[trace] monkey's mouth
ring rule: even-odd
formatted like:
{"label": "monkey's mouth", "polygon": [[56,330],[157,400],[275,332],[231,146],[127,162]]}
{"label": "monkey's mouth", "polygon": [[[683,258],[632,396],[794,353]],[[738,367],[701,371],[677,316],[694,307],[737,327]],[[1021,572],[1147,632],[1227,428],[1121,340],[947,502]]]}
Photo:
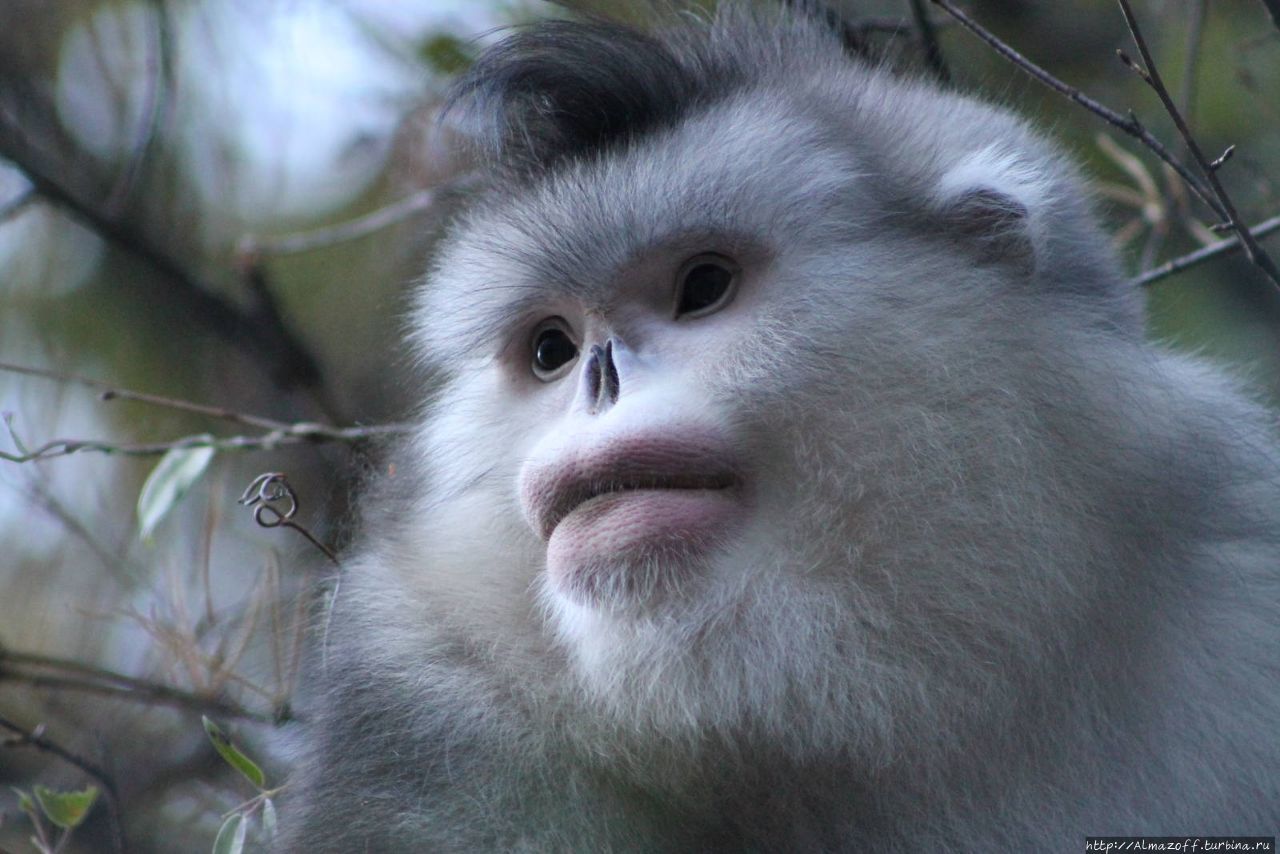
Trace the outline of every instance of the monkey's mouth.
{"label": "monkey's mouth", "polygon": [[548,539],[561,521],[580,507],[597,498],[629,492],[662,490],[703,491],[726,490],[733,488],[737,482],[733,474],[724,473],[713,475],[676,475],[672,476],[654,475],[573,484],[556,497],[541,520],[542,536]]}
{"label": "monkey's mouth", "polygon": [[546,465],[531,465],[522,475],[522,499],[533,526],[543,539],[548,539],[564,519],[587,505],[609,497],[624,497],[630,493],[670,492],[674,493],[725,492],[740,487],[741,478],[721,439],[683,436],[679,438],[641,439],[613,442],[603,448],[585,450],[565,459]]}

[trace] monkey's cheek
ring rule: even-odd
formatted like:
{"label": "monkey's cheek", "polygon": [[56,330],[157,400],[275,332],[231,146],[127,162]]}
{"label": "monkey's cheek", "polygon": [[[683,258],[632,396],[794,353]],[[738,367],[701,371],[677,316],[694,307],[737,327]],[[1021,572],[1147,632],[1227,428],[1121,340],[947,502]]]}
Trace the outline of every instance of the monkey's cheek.
{"label": "monkey's cheek", "polygon": [[734,490],[636,490],[603,495],[582,504],[560,522],[547,541],[547,573],[555,591],[583,605],[622,604],[658,598],[689,582],[709,553],[721,545],[735,528],[743,509]]}

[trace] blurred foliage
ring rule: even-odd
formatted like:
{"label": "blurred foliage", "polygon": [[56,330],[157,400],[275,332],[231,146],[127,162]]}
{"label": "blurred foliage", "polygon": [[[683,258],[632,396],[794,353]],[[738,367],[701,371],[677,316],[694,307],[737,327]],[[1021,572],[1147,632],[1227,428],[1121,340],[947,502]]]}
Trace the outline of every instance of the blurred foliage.
{"label": "blurred foliage", "polygon": [[37,783],[29,793],[15,787],[13,791],[17,797],[19,810],[28,817],[32,828],[31,845],[42,854],[54,854],[65,849],[71,838],[72,832],[84,822],[100,793],[94,785],[80,791],[56,791]]}
{"label": "blurred foliage", "polygon": [[[448,181],[466,168],[434,114],[448,80],[505,26],[558,10],[545,3],[340,0],[0,0],[0,359],[276,420],[375,424],[407,419],[425,390],[409,384],[400,333],[408,286],[418,278],[453,201],[448,195],[360,236],[299,253],[273,252],[273,240],[356,221]],[[289,718],[302,630],[317,614],[307,590],[323,571],[325,557],[291,532],[262,530],[233,500],[262,471],[287,472],[300,500],[298,517],[324,544],[344,541],[353,483],[380,463],[364,447],[326,443],[260,452],[139,459],[82,455],[20,466],[0,462],[0,586],[0,717],[45,726],[45,737],[115,773],[131,850],[184,852],[258,844],[249,817],[272,825],[276,808],[264,781],[287,779]],[[1248,222],[1280,214],[1280,36],[1259,0],[1213,0],[1196,39],[1197,0],[1148,0],[1135,4],[1157,60],[1207,152],[1238,148],[1220,174]],[[1008,104],[1058,139],[1098,187],[1099,204],[1133,274],[1212,240],[1206,216],[1141,146],[1015,69],[934,9],[941,46],[958,88]],[[1114,57],[1132,44],[1113,0],[973,0],[964,8],[1026,56],[1122,114],[1130,109],[1177,153],[1182,149],[1154,94]],[[1235,256],[1198,267],[1149,287],[1151,334],[1232,364],[1264,393],[1280,397],[1280,298],[1250,264]],[[221,418],[128,400],[99,401],[94,388],[0,371],[0,406],[28,446],[56,437],[105,438],[123,444],[253,429]],[[0,849],[27,851],[34,820],[57,824],[38,796],[87,791],[81,770],[29,745],[0,749],[0,778],[25,794],[0,789]],[[100,217],[90,226],[47,201],[6,158],[34,164]],[[909,29],[867,35],[867,48],[879,61],[922,74],[919,46]],[[301,381],[255,337],[269,331],[295,339],[318,367],[315,381]],[[63,850],[110,851],[107,810],[97,804]],[[848,20],[909,20],[907,0],[838,3]],[[240,712],[235,744],[201,732],[201,713],[227,722],[228,710]],[[155,247],[186,274],[181,282],[147,261],[138,244]],[[591,1],[587,7],[642,19],[649,6]],[[215,321],[223,309],[243,325]],[[245,776],[258,793],[244,801]]]}
{"label": "blurred foliage", "polygon": [[445,33],[433,36],[427,39],[422,48],[423,59],[430,68],[442,74],[450,75],[455,74],[469,67],[474,58],[474,53],[465,41],[453,35]]}

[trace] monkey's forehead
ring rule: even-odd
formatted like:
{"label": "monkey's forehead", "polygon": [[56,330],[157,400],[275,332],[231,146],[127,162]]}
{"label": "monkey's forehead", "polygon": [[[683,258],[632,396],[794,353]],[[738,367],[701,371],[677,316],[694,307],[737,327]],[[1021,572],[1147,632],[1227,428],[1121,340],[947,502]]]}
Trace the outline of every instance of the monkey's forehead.
{"label": "monkey's forehead", "polygon": [[[424,360],[441,367],[475,354],[494,355],[517,326],[570,299],[592,308],[608,306],[621,271],[646,255],[701,235],[748,243],[774,253],[816,251],[932,233],[937,223],[928,216],[946,194],[984,187],[1019,202],[1036,234],[1056,234],[1068,246],[1088,221],[1078,216],[1080,205],[1063,201],[1079,194],[1057,152],[1010,114],[975,101],[850,63],[840,75],[824,74],[750,87],[684,116],[679,123],[562,163],[533,182],[495,188],[455,225],[420,293],[414,318],[415,341]],[[1062,259],[1042,258],[1046,269]]]}
{"label": "monkey's forehead", "polygon": [[416,323],[426,344],[456,355],[458,339],[483,347],[502,331],[545,306],[573,300],[592,307],[608,307],[620,271],[654,252],[680,246],[694,253],[720,247],[695,245],[700,241],[767,248],[822,238],[827,230],[858,228],[879,206],[876,181],[870,181],[855,148],[818,118],[783,100],[764,107],[758,99],[743,96],[717,105],[679,125],[591,159],[575,161],[522,191],[487,198],[455,226],[423,288]]}

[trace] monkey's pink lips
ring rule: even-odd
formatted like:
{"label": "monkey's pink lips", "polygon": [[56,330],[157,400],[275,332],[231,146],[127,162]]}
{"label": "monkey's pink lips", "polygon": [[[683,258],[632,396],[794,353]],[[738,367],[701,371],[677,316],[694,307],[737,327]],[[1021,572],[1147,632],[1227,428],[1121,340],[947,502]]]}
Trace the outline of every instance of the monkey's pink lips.
{"label": "monkey's pink lips", "polygon": [[646,437],[642,436],[615,440],[602,446],[583,448],[550,463],[530,464],[521,475],[521,496],[532,525],[544,539],[548,539],[566,517],[608,498],[618,499],[645,496],[654,501],[664,495],[675,497],[732,490],[739,485],[740,477],[726,441],[717,436],[694,432],[675,436]]}
{"label": "monkey's pink lips", "polygon": [[648,501],[663,500],[665,493],[678,493],[665,498],[699,497],[696,493],[728,490],[736,485],[736,478],[728,473],[703,475],[691,473],[684,474],[636,476],[609,480],[566,483],[541,516],[540,528],[544,538],[550,538],[561,521],[581,508],[597,510],[611,499],[639,498]]}
{"label": "monkey's pink lips", "polygon": [[691,554],[705,550],[721,540],[741,508],[742,481],[727,442],[717,436],[686,433],[678,436],[640,437],[613,441],[602,447],[584,448],[548,464],[530,464],[522,474],[521,496],[532,527],[548,542],[547,567],[553,579],[577,590],[604,581],[603,577],[655,558],[675,566]]}

